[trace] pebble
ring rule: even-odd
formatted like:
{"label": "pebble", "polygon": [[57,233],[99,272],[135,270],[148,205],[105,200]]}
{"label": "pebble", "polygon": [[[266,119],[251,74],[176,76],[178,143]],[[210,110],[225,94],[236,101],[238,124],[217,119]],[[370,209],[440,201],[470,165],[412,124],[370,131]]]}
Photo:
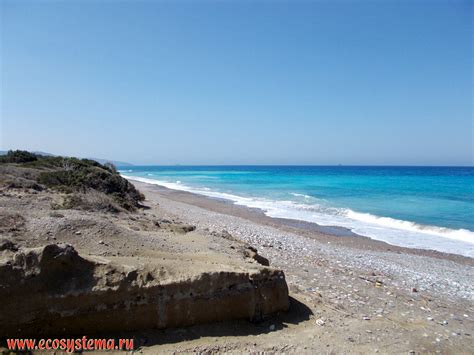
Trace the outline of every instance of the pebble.
{"label": "pebble", "polygon": [[269,330],[272,331],[276,330],[275,329],[275,325],[273,324],[269,326]]}
{"label": "pebble", "polygon": [[[223,215],[218,217],[213,213],[202,212],[191,207],[191,212],[187,216],[189,223],[198,223],[203,227],[219,230],[225,227],[238,239],[252,244],[257,247],[274,245],[274,248],[264,249],[263,255],[273,261],[278,266],[286,265],[288,284],[309,286],[307,269],[311,271],[311,278],[316,277],[311,284],[314,288],[308,288],[307,292],[315,293],[315,285],[320,286],[326,300],[346,306],[354,307],[354,313],[361,315],[363,320],[371,320],[365,313],[377,318],[373,322],[365,323],[367,327],[381,322],[376,314],[400,313],[401,311],[411,309],[405,316],[413,320],[428,314],[419,311],[432,312],[433,317],[424,318],[429,321],[446,319],[446,315],[438,311],[435,304],[429,303],[430,299],[423,303],[424,307],[420,307],[422,301],[419,294],[439,293],[444,296],[472,299],[474,289],[460,276],[465,268],[451,267],[450,262],[427,259],[416,256],[374,252],[370,251],[357,253],[362,258],[353,258],[354,251],[346,252],[344,248],[333,249],[329,244],[316,243],[296,234],[286,233],[252,223],[244,224],[237,218]],[[334,285],[334,280],[341,280],[340,273],[346,267],[350,269],[358,267],[371,268],[376,271],[371,276],[382,280],[391,289],[383,291],[383,283],[379,282],[379,289],[372,291],[358,282],[347,282],[348,289],[343,290],[340,284]],[[450,332],[442,335],[429,332],[418,335],[433,341],[433,335],[438,342],[453,330],[448,325],[442,330]],[[399,297],[410,296],[410,290],[413,304],[405,304],[403,309],[393,308],[405,299]],[[441,266],[446,266],[450,273],[448,279],[461,279],[459,286],[446,281],[446,272]],[[365,300],[367,289],[369,297],[373,291],[380,295],[380,300]],[[326,321],[322,318],[315,320],[317,326],[324,326]],[[361,299],[368,302],[373,309],[363,306]],[[338,319],[332,319],[330,325],[338,326]],[[466,320],[469,315],[460,313],[460,318]],[[354,288],[362,289],[360,294],[355,294]],[[172,201],[169,209],[177,208]],[[384,304],[380,301],[385,301],[384,309],[376,309]],[[348,337],[349,342],[360,338]],[[292,273],[293,269],[297,270],[299,275]],[[332,327],[321,329],[322,333]],[[413,344],[403,350],[407,352]],[[467,329],[461,329],[463,336]],[[417,348],[416,351],[422,351],[422,348]],[[441,265],[435,269],[433,265]],[[319,267],[321,272],[315,272]],[[276,329],[271,325],[270,330]],[[353,273],[346,272],[346,276]],[[168,203],[164,202],[165,209]],[[366,329],[366,334],[371,334]],[[371,338],[372,334],[365,337]],[[452,320],[452,326],[456,323]]]}

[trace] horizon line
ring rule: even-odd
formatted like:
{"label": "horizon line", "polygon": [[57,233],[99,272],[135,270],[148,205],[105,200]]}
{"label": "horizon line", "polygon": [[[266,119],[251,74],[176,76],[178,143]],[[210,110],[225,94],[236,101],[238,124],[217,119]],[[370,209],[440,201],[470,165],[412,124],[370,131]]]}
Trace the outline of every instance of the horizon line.
{"label": "horizon line", "polygon": [[199,163],[201,164],[191,164],[183,163],[165,164],[155,163],[147,164],[133,163],[119,159],[112,159],[97,157],[73,155],[59,154],[46,152],[42,150],[14,149],[2,148],[0,152],[7,152],[11,150],[25,150],[32,153],[56,156],[73,157],[81,159],[86,159],[99,160],[118,163],[123,163],[114,165],[123,167],[130,166],[147,166],[174,167],[178,166],[187,167],[198,167],[202,166],[217,167],[231,167],[254,166],[283,167],[287,166],[290,167],[429,167],[474,168],[474,162],[470,165],[459,165],[455,164],[451,165],[441,164],[442,165],[424,164],[345,164],[341,163],[327,164],[308,163],[298,164],[276,164],[272,163],[254,164],[250,163],[228,164],[223,163],[211,164]]}
{"label": "horizon line", "polygon": [[[423,165],[385,164],[140,164],[126,163],[132,167],[151,167],[155,166],[162,167],[235,167],[252,166],[259,167],[257,166],[280,167],[447,167],[454,168],[452,167],[467,168],[474,168],[474,164],[472,165]],[[117,165],[125,167],[127,165]]]}

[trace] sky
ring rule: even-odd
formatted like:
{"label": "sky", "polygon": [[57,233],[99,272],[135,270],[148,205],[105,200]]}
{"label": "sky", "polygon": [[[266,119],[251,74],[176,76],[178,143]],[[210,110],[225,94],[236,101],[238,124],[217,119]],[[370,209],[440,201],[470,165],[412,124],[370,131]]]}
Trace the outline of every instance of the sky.
{"label": "sky", "polygon": [[140,164],[298,164],[407,165],[473,165],[473,79],[472,62],[474,1],[356,1],[46,1],[0,0],[1,78],[0,149],[26,149],[73,156],[106,158]]}

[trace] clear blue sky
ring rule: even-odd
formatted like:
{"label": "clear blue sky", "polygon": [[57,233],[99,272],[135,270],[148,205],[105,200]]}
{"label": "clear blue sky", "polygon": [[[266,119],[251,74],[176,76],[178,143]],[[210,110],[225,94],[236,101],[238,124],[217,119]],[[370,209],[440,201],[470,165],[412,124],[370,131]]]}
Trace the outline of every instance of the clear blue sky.
{"label": "clear blue sky", "polygon": [[1,149],[18,148],[70,155],[90,156],[149,164],[371,164],[473,165],[473,87],[472,58],[474,9],[472,1],[188,1],[16,1],[1,0]]}

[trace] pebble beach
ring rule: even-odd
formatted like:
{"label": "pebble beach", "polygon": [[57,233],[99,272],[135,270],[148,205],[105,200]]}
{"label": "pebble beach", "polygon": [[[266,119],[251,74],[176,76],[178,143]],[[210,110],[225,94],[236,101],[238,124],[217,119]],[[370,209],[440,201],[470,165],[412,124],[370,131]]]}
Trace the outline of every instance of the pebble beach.
{"label": "pebble beach", "polygon": [[[358,351],[383,352],[471,352],[473,344],[473,334],[474,263],[471,258],[425,250],[417,250],[397,247],[358,236],[341,236],[325,234],[313,230],[306,225],[301,227],[287,221],[269,218],[259,211],[231,204],[227,201],[215,199],[138,182],[132,181],[147,196],[147,202],[166,215],[175,216],[204,230],[212,233],[226,231],[236,238],[257,248],[259,253],[270,260],[270,265],[284,270],[290,290],[290,296],[311,310],[309,319],[290,326],[282,327],[283,334],[275,338],[275,332],[259,336],[263,343],[255,343],[254,348],[271,349],[270,344],[280,350],[283,345],[293,349],[309,350],[308,343],[313,349],[329,348],[344,351],[351,349]],[[237,349],[249,350],[253,348],[237,336],[227,339]],[[202,339],[179,344],[186,349],[189,345],[200,349]],[[312,337],[316,343],[308,341],[307,337]],[[281,342],[288,337],[286,344]]]}

